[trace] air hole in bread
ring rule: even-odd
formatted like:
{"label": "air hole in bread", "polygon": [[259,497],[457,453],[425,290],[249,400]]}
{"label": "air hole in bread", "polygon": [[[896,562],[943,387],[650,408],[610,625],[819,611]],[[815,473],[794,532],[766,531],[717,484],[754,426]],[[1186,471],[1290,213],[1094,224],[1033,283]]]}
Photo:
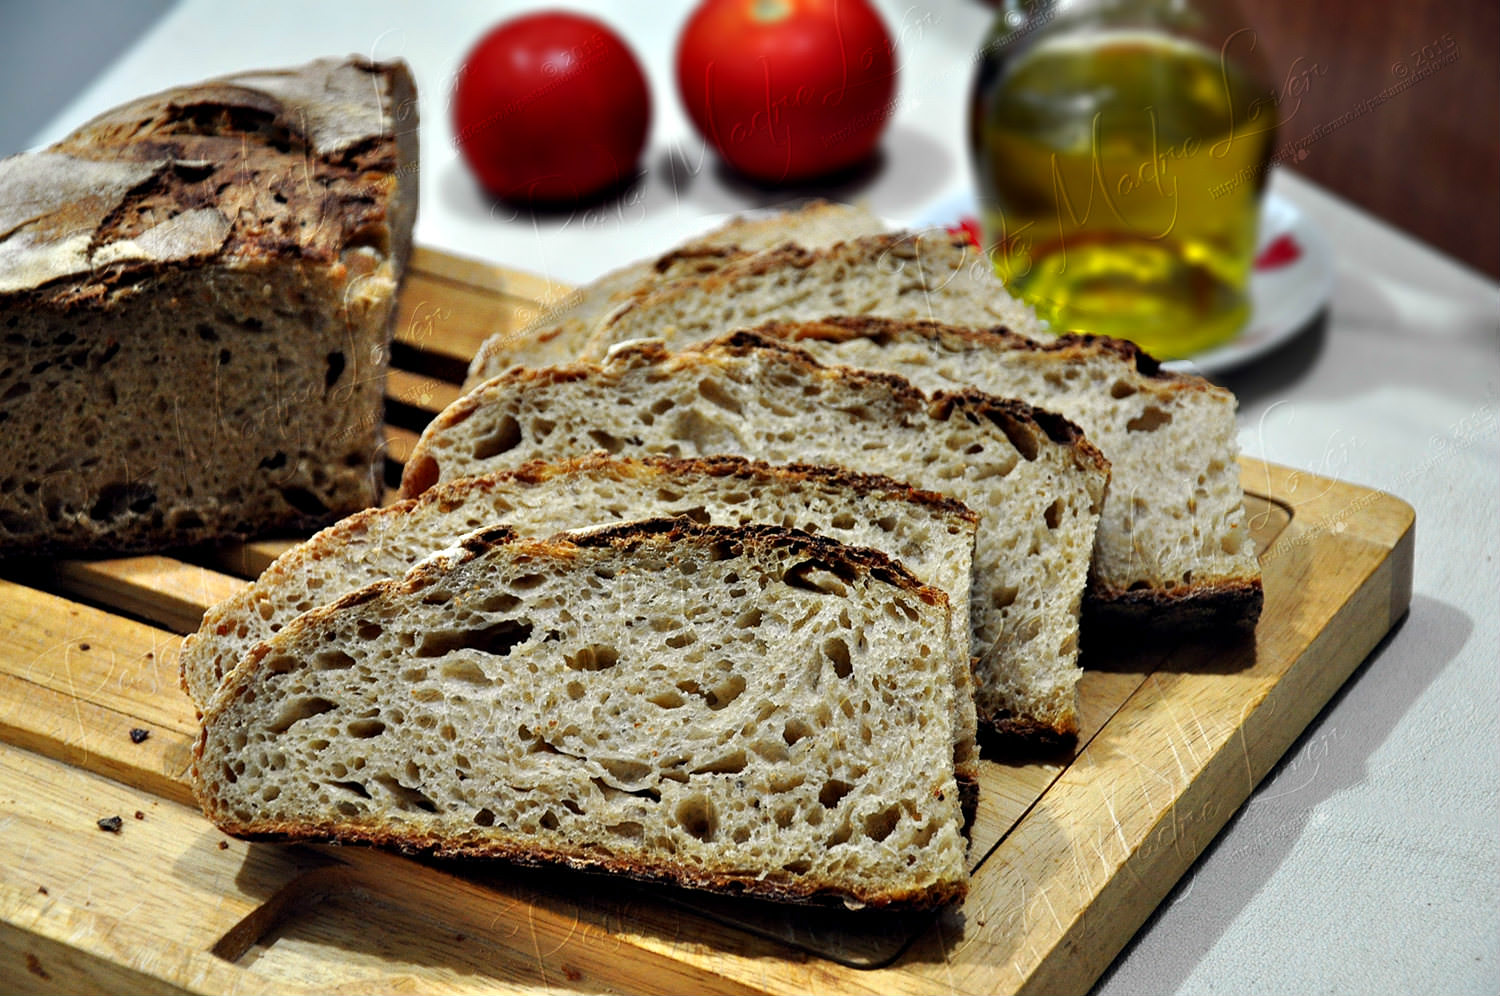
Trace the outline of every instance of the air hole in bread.
{"label": "air hole in bread", "polygon": [[370,799],[371,795],[366,786],[362,782],[346,780],[347,781],[337,781],[327,782],[330,786],[353,794],[363,799]]}
{"label": "air hole in bread", "polygon": [[615,782],[617,787],[637,784],[653,770],[646,763],[634,760],[617,758],[600,758],[599,763]]}
{"label": "air hole in bread", "polygon": [[988,413],[991,420],[1004,434],[1022,458],[1029,462],[1033,461],[1038,457],[1039,443],[1031,427],[1002,412],[992,411]]}
{"label": "air hole in bread", "polygon": [[685,444],[690,444],[696,454],[704,454],[719,451],[731,451],[735,448],[730,445],[721,445],[721,441],[725,441],[729,434],[722,426],[712,421],[695,409],[690,408],[679,413],[673,420],[669,432],[671,438]]}
{"label": "air hole in bread", "polygon": [[1059,498],[1049,505],[1044,514],[1044,521],[1048,529],[1056,529],[1060,523],[1064,509],[1064,504],[1063,499]]}
{"label": "air hole in bread", "polygon": [[361,640],[368,641],[372,641],[380,637],[384,632],[383,628],[380,624],[370,620],[360,620],[356,628],[356,635]]}
{"label": "air hole in bread", "polygon": [[827,563],[815,560],[807,560],[787,569],[783,576],[783,581],[789,586],[822,594],[828,594],[849,597],[849,590],[846,584],[853,577],[841,577],[841,572]]}
{"label": "air hole in bread", "polygon": [[359,719],[350,722],[346,728],[347,735],[355,739],[371,739],[384,733],[387,725],[379,719]]}
{"label": "air hole in bread", "polygon": [[284,705],[276,720],[267,726],[268,733],[279,735],[285,732],[296,722],[326,713],[337,708],[335,703],[325,698],[313,696],[291,700]]}
{"label": "air hole in bread", "polygon": [[513,416],[507,414],[502,416],[495,428],[475,442],[473,450],[473,457],[478,460],[491,459],[514,448],[521,442],[521,432],[519,424]]}
{"label": "air hole in bread", "polygon": [[1129,397],[1136,393],[1136,388],[1122,380],[1116,380],[1112,385],[1110,389],[1110,396],[1115,399],[1121,399]]}
{"label": "air hole in bread", "polygon": [[665,642],[668,647],[675,649],[682,649],[696,642],[697,638],[696,634],[689,630],[686,630],[667,638]]}
{"label": "air hole in bread", "polygon": [[[515,590],[530,590],[542,584],[546,579],[546,575],[541,573],[529,573],[514,577],[509,583],[509,587]],[[598,576],[608,579],[615,575],[611,572],[607,572],[601,568],[595,572]]]}
{"label": "air hole in bread", "polygon": [[863,821],[863,827],[865,836],[877,842],[882,842],[890,836],[899,821],[901,813],[899,806],[893,804],[866,816]]}
{"label": "air hole in bread", "polygon": [[712,842],[718,832],[718,820],[715,808],[710,800],[702,796],[694,795],[681,800],[675,810],[675,818],[679,826],[691,836],[704,843]]}
{"label": "air hole in bread", "polygon": [[345,652],[335,649],[327,649],[319,652],[312,657],[312,669],[317,671],[340,670],[345,670],[354,666],[356,662],[352,656]]}
{"label": "air hole in bread", "polygon": [[593,645],[581,649],[573,654],[564,657],[567,667],[573,670],[590,671],[602,671],[616,666],[619,659],[618,652],[615,648],[601,645]]}
{"label": "air hole in bread", "polygon": [[471,630],[434,631],[424,634],[415,650],[418,657],[438,657],[460,650],[471,650],[497,656],[507,656],[517,646],[530,638],[533,628],[531,622],[514,620],[502,620],[487,627]]}
{"label": "air hole in bread", "polygon": [[381,774],[374,777],[375,782],[388,792],[398,807],[407,810],[414,809],[435,814],[439,809],[432,800],[419,790],[402,784],[392,776]]}
{"label": "air hole in bread", "polygon": [[755,628],[761,625],[763,618],[763,611],[757,607],[752,607],[740,613],[734,620],[734,627],[739,628]]}
{"label": "air hole in bread", "polygon": [[836,807],[840,801],[852,791],[854,786],[850,783],[839,779],[831,779],[824,784],[820,790],[818,798],[820,804],[825,808],[831,809]]}
{"label": "air hole in bread", "polygon": [[290,672],[298,666],[296,659],[284,654],[279,654],[268,658],[262,664],[263,669],[269,674],[282,674]]}
{"label": "air hole in bread", "polygon": [[476,604],[478,610],[489,613],[508,613],[514,611],[521,603],[521,599],[513,594],[501,592],[490,594],[479,600]]}
{"label": "air hole in bread", "polygon": [[481,808],[473,818],[473,822],[477,825],[483,827],[490,827],[494,825],[496,821],[496,816],[494,812],[488,808]]}
{"label": "air hole in bread", "polygon": [[472,660],[461,658],[445,661],[439,671],[443,679],[483,687],[489,686],[492,682],[479,665]]}
{"label": "air hole in bread", "polygon": [[834,637],[824,641],[822,648],[823,655],[831,662],[836,676],[841,679],[847,679],[852,673],[852,666],[850,652],[848,645],[842,638]]}
{"label": "air hole in bread", "polygon": [[617,454],[623,449],[624,441],[619,437],[600,429],[589,429],[587,434],[597,447],[611,454]]}
{"label": "air hole in bread", "polygon": [[647,701],[664,709],[672,709],[681,707],[686,701],[677,690],[668,690],[648,697]]}
{"label": "air hole in bread", "polygon": [[618,823],[606,825],[605,829],[616,836],[633,840],[641,840],[644,836],[644,828],[641,823],[633,821],[625,821]]}
{"label": "air hole in bread", "polygon": [[1156,406],[1149,406],[1138,416],[1126,422],[1126,429],[1131,432],[1153,432],[1163,426],[1171,423],[1173,419],[1172,414]]}
{"label": "air hole in bread", "polygon": [[747,765],[747,755],[743,749],[738,749],[726,755],[708,762],[696,768],[692,769],[691,774],[736,774],[744,771]]}
{"label": "air hole in bread", "polygon": [[711,378],[704,378],[697,386],[698,392],[704,399],[718,407],[737,416],[743,416],[743,405],[735,398],[718,382]]}

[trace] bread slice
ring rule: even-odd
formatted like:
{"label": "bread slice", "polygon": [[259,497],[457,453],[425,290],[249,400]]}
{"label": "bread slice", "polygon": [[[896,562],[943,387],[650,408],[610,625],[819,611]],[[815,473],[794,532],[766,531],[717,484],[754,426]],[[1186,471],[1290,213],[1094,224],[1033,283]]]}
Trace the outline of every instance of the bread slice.
{"label": "bread slice", "polygon": [[1088,626],[1167,627],[1183,631],[1254,627],[1262,604],[1261,571],[1246,521],[1238,464],[1235,395],[1196,376],[1167,372],[1132,343],[1101,337],[1068,335],[1042,344],[1002,329],[982,330],[864,317],[833,317],[822,321],[766,323],[757,333],[791,342],[824,361],[898,373],[925,391],[976,389],[1022,399],[1075,421],[1111,463],[1111,481],[1098,528],[1084,610]]}
{"label": "bread slice", "polygon": [[0,160],[0,430],[8,441],[0,485],[0,554],[131,550],[319,526],[378,499],[384,375],[396,293],[409,251],[417,197],[416,105],[411,77],[403,63],[377,64],[357,59],[318,61],[295,69],[240,74],[143,98],[101,115],[47,150]]}
{"label": "bread slice", "polygon": [[714,527],[674,518],[540,540],[517,538],[505,528],[480,533],[416,566],[404,579],[376,583],[297,618],[232,674],[206,714],[194,762],[195,789],[206,814],[226,832],[245,837],[373,843],[446,856],[493,857],[611,871],[693,887],[799,901],[841,901],[856,906],[933,906],[961,898],[967,885],[952,752],[952,681],[942,642],[949,637],[947,598],[884,556],[774,527]]}
{"label": "bread slice", "polygon": [[821,250],[792,246],[741,257],[706,274],[674,280],[649,293],[638,296],[598,324],[583,355],[597,360],[613,345],[635,338],[658,338],[674,348],[773,320],[815,319],[834,314],[868,315],[985,327],[1000,325],[1037,339],[1050,337],[1029,307],[1011,296],[994,272],[987,256],[959,237],[933,233],[898,232],[856,238]]}
{"label": "bread slice", "polygon": [[1055,415],[972,391],[924,396],[901,377],[820,365],[805,352],[753,334],[743,333],[673,354],[653,340],[620,346],[600,364],[511,370],[456,401],[430,423],[407,461],[401,493],[410,498],[440,482],[521,465],[528,460],[582,455],[598,449],[621,454],[661,454],[685,457],[729,453],[766,461],[829,464],[880,473],[960,500],[980,514],[970,612],[977,656],[976,704],[981,721],[997,731],[1035,737],[1068,735],[1076,731],[1077,633],[1079,605],[1108,473],[1107,463],[1073,424]]}
{"label": "bread slice", "polygon": [[184,687],[200,709],[206,706],[227,672],[298,616],[375,581],[398,578],[419,561],[484,527],[504,524],[523,536],[547,536],[561,530],[676,515],[718,525],[771,524],[798,529],[850,545],[875,548],[902,562],[920,580],[946,592],[953,610],[955,639],[950,641],[955,697],[956,758],[963,783],[974,778],[976,724],[969,667],[969,606],[972,557],[979,516],[959,502],[885,478],[813,466],[774,467],[727,456],[696,459],[618,458],[597,454],[570,460],[528,463],[514,470],[458,480],[432,488],[419,497],[352,515],[277,558],[253,585],[210,609],[179,655]]}
{"label": "bread slice", "polygon": [[704,276],[730,262],[750,254],[790,244],[816,248],[887,230],[884,222],[863,207],[814,200],[799,207],[766,215],[740,216],[658,258],[622,267],[577,290],[517,331],[496,333],[483,343],[471,363],[464,389],[468,390],[514,365],[546,366],[576,360],[598,325],[633,297],[675,280]]}

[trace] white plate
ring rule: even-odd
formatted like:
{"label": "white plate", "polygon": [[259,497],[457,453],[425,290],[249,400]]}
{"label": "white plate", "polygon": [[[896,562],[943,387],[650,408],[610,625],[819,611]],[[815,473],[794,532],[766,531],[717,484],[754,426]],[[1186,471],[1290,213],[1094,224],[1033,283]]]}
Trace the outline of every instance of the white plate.
{"label": "white plate", "polygon": [[[1205,373],[1223,373],[1258,358],[1298,335],[1324,307],[1331,293],[1333,273],[1331,249],[1318,230],[1294,203],[1272,193],[1263,201],[1256,264],[1251,280],[1251,317],[1232,341],[1190,357],[1162,364],[1165,368]],[[962,219],[977,217],[977,206],[971,194],[948,199],[926,212],[913,227],[956,227]]]}

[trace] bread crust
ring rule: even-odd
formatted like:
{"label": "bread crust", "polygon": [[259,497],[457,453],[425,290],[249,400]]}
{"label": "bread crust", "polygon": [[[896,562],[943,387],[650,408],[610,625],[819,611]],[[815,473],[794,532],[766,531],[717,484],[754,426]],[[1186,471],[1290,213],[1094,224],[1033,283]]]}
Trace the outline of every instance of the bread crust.
{"label": "bread crust", "polygon": [[1139,635],[1159,628],[1163,619],[1170,619],[1172,632],[1183,635],[1231,635],[1254,629],[1262,612],[1264,597],[1262,579],[1257,577],[1205,583],[1177,589],[1121,590],[1104,586],[1092,578],[1083,604],[1083,637],[1103,638],[1108,634],[1119,636]]}
{"label": "bread crust", "polygon": [[916,911],[935,909],[962,900],[969,890],[967,881],[942,882],[927,888],[874,892],[858,886],[839,885],[810,877],[804,881],[782,881],[745,874],[717,873],[615,857],[579,850],[569,852],[531,847],[515,842],[453,839],[430,834],[386,832],[335,822],[312,825],[273,823],[240,824],[210,815],[223,832],[244,840],[289,843],[358,844],[444,859],[498,859],[526,867],[557,867],[622,876],[642,882],[805,905]]}
{"label": "bread crust", "polygon": [[8,433],[38,441],[18,446],[13,477],[0,490],[0,556],[146,552],[217,541],[306,533],[379,500],[382,393],[386,354],[416,209],[416,102],[408,67],[353,57],[231,76],[164,91],[108,110],[46,150],[0,160],[0,318],[9,330],[0,346],[0,419]]}
{"label": "bread crust", "polygon": [[[114,293],[133,289],[166,270],[214,259],[250,263],[273,258],[334,265],[349,245],[368,245],[405,260],[410,236],[392,237],[399,223],[387,213],[407,168],[415,169],[393,131],[397,107],[409,115],[415,107],[413,78],[403,62],[377,63],[356,56],[346,60],[323,60],[302,69],[353,86],[338,73],[367,77],[378,91],[386,116],[357,122],[323,135],[308,124],[332,116],[325,104],[340,95],[276,93],[250,85],[268,74],[246,74],[179,87],[135,100],[99,115],[46,151],[58,159],[56,169],[91,169],[96,162],[137,163],[150,172],[112,204],[88,197],[32,205],[24,222],[41,236],[33,244],[42,249],[79,231],[91,232],[89,267],[62,271],[29,287],[0,291],[0,304],[9,296],[59,309],[108,307]],[[134,241],[164,220],[213,211],[223,219],[223,234],[210,243],[195,240],[186,255],[118,254],[102,265],[95,254],[110,244]],[[282,219],[317,218],[317,225],[295,225]],[[294,72],[270,74],[295,81]]]}

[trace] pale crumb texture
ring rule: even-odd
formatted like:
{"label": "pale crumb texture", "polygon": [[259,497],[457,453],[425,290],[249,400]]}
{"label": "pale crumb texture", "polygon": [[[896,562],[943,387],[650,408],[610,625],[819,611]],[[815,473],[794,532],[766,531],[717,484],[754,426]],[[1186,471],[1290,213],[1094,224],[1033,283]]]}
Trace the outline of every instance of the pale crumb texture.
{"label": "pale crumb texture", "polygon": [[946,599],[885,560],[845,560],[838,547],[775,529],[704,527],[678,521],[549,540],[476,537],[397,580],[378,583],[293,622],[232,676],[206,715],[194,766],[203,809],[221,828],[236,835],[364,841],[452,855],[489,856],[599,868],[692,886],[798,900],[835,899],[854,905],[932,905],[961,897],[967,885],[953,761],[949,665],[940,647],[947,624]]}
{"label": "pale crumb texture", "polygon": [[773,320],[815,319],[837,314],[938,321],[959,325],[1002,326],[1038,339],[1049,337],[1029,307],[1009,294],[983,253],[971,248],[963,239],[944,235],[903,232],[860,237],[822,249],[787,247],[741,259],[698,278],[676,280],[616,311],[598,326],[583,355],[597,360],[613,345],[636,338],[658,338],[676,347]]}
{"label": "pale crumb texture", "polygon": [[573,460],[529,464],[515,471],[462,479],[434,487],[416,499],[350,516],[282,555],[252,585],[207,611],[198,632],[187,637],[180,657],[184,686],[200,709],[207,704],[225,676],[261,642],[270,639],[299,615],[373,582],[400,577],[417,562],[483,528],[503,524],[526,536],[547,536],[561,530],[667,516],[720,525],[773,524],[880,551],[903,563],[920,580],[946,592],[953,610],[955,637],[947,642],[954,682],[962,693],[954,697],[957,760],[966,766],[975,755],[975,718],[969,671],[969,606],[972,558],[978,517],[967,508],[933,494],[920,494],[893,480],[865,475],[840,475],[823,468],[774,467],[733,458],[683,460],[661,457],[630,459],[598,454]]}
{"label": "pale crumb texture", "polygon": [[896,376],[822,367],[804,352],[745,334],[674,354],[651,342],[618,346],[600,365],[510,371],[457,401],[430,423],[407,464],[402,493],[413,496],[440,482],[518,466],[528,460],[584,455],[595,450],[636,455],[702,456],[728,453],[770,462],[827,464],[881,474],[958,499],[980,515],[971,600],[979,720],[999,730],[1075,733],[1079,609],[1107,477],[1107,463],[1078,435],[1054,439],[1028,406],[979,395],[927,398]]}
{"label": "pale crumb texture", "polygon": [[814,201],[800,207],[770,214],[738,217],[660,257],[625,266],[575,290],[518,331],[496,333],[481,345],[470,365],[464,389],[469,390],[514,365],[545,366],[577,360],[597,326],[629,301],[675,281],[705,276],[731,262],[757,252],[788,245],[818,249],[887,229],[879,218],[862,206]]}
{"label": "pale crumb texture", "polygon": [[[1233,394],[1198,377],[1160,371],[1152,360],[1127,343],[1095,337],[1066,337],[1040,345],[1000,330],[972,330],[934,324],[831,317],[821,322],[767,324],[756,331],[797,343],[824,362],[895,372],[927,391],[951,390],[971,385],[990,393],[1018,398],[1059,413],[1078,424],[1111,463],[1111,480],[1095,542],[1089,597],[1094,602],[1113,602],[1134,592],[1161,595],[1157,622],[1170,623],[1174,607],[1194,595],[1212,599],[1220,588],[1240,592],[1259,585],[1261,571],[1246,521],[1237,455],[1236,402]],[[1245,611],[1234,598],[1221,615]]]}

